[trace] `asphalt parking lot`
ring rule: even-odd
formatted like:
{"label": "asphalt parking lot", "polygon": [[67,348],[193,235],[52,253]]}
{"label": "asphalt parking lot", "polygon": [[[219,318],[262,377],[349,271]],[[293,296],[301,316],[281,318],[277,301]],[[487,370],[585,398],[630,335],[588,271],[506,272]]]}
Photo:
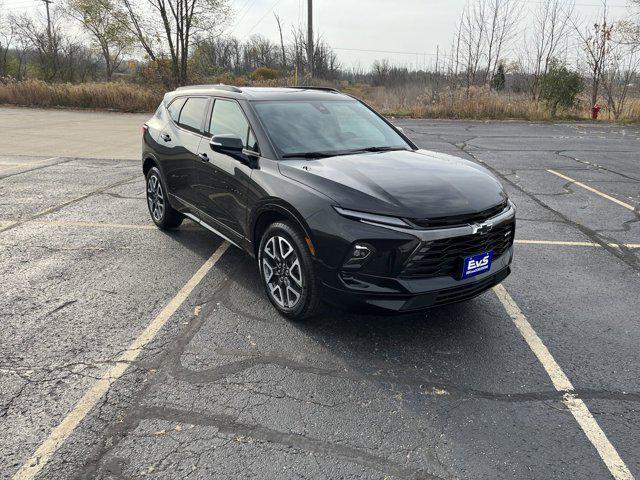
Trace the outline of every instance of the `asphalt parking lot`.
{"label": "asphalt parking lot", "polygon": [[469,302],[402,317],[363,316],[334,310],[303,324],[290,324],[274,312],[260,287],[257,270],[250,258],[189,220],[170,234],[155,229],[148,216],[138,150],[143,116],[0,108],[0,325],[0,477],[62,479],[196,478],[335,479],[640,478],[640,126],[413,120],[397,121],[420,147],[462,156],[486,165],[501,179],[519,210],[513,273],[502,285]]}

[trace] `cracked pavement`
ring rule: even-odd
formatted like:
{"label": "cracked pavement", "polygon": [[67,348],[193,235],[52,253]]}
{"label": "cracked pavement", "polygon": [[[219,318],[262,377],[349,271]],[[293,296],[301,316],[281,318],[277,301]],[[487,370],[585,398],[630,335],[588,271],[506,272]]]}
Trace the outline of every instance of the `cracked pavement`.
{"label": "cracked pavement", "polygon": [[[231,247],[143,352],[74,431],[37,477],[51,479],[211,478],[360,479],[611,478],[608,471],[494,293],[488,292],[470,302],[401,317],[366,316],[334,309],[311,321],[295,325],[279,317],[268,304],[251,258]],[[222,242],[218,237],[188,221],[168,234],[150,227],[139,162],[120,145],[118,160],[104,158],[104,149],[84,157],[64,155],[80,148],[65,136],[64,150],[0,155],[0,405],[0,478],[10,478],[93,385]],[[640,477],[640,328],[638,321],[640,250],[609,245],[640,242],[639,215],[547,172],[551,168],[629,204],[640,204],[640,127],[614,125],[406,120],[397,122],[420,147],[457,155],[485,164],[500,178],[518,208],[517,239],[594,242],[603,248],[531,244],[516,244],[513,274],[503,283],[568,377],[633,474]],[[137,132],[142,117],[90,114],[85,129],[114,121]],[[0,125],[14,121],[16,109],[0,110]]]}

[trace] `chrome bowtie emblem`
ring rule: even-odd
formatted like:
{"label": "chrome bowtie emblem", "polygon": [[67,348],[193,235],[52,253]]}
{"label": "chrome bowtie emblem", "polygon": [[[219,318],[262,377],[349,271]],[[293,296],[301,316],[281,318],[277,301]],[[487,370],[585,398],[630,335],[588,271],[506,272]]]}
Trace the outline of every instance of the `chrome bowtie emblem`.
{"label": "chrome bowtie emblem", "polygon": [[473,233],[476,234],[485,234],[489,232],[492,228],[492,224],[486,223],[482,224],[476,224],[472,226],[473,228]]}

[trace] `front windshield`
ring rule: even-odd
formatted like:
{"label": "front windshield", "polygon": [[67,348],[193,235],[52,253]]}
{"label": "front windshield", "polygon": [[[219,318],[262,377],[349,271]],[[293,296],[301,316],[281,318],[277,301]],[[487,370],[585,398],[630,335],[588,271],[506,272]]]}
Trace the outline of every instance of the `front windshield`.
{"label": "front windshield", "polygon": [[320,152],[326,154],[345,152],[374,148],[409,149],[410,145],[378,116],[358,101],[352,100],[333,100],[331,101],[258,101],[254,103],[255,109],[280,155],[286,157]]}

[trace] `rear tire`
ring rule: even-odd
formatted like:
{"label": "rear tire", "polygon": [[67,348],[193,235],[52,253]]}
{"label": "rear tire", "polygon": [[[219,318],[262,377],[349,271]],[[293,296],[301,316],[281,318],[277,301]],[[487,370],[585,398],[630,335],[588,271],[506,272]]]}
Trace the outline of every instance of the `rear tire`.
{"label": "rear tire", "polygon": [[270,225],[263,234],[259,248],[258,261],[262,282],[269,300],[282,316],[293,321],[299,321],[307,319],[319,313],[321,305],[320,296],[320,283],[314,272],[313,261],[304,237],[301,233],[288,222],[284,221],[279,221]]}
{"label": "rear tire", "polygon": [[176,228],[181,224],[184,218],[180,213],[172,208],[168,201],[168,194],[160,172],[157,167],[153,167],[148,172],[146,178],[146,193],[147,205],[152,219],[156,226],[163,230]]}

